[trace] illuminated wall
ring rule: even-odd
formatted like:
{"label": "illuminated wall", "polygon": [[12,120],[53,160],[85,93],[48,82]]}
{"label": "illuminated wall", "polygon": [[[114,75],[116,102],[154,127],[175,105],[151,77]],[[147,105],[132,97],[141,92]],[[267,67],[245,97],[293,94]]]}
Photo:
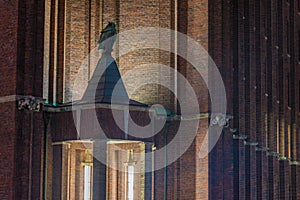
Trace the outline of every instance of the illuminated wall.
{"label": "illuminated wall", "polygon": [[[145,199],[145,188],[147,184],[151,184],[146,188],[153,188],[152,181],[152,177],[150,182],[145,180],[145,150],[146,144],[142,142],[114,140],[107,142],[107,166],[101,171],[94,170],[94,163],[97,158],[97,155],[93,155],[93,142],[87,141],[68,141],[60,143],[53,143],[52,147],[53,155],[53,159],[48,163],[48,167],[53,170],[52,180],[48,184],[48,189],[52,193],[47,197],[51,199],[74,200],[88,200],[98,198],[97,189],[103,187],[97,184],[102,181],[107,186],[104,186],[106,195],[106,199],[112,200],[119,199],[130,199],[132,200]],[[103,173],[103,180],[95,180],[96,173]],[[150,144],[150,151],[152,151],[152,144]],[[153,195],[151,190],[149,194]],[[149,163],[152,167],[152,162]]]}

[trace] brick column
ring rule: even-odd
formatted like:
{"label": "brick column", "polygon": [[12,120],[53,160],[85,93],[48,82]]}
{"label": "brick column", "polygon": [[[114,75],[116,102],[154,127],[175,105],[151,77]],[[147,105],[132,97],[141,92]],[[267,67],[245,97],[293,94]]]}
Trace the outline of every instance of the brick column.
{"label": "brick column", "polygon": [[57,200],[61,199],[62,195],[62,191],[61,187],[62,183],[62,158],[63,146],[60,144],[53,146],[53,163],[52,186],[52,198]]}
{"label": "brick column", "polygon": [[0,92],[0,132],[1,136],[0,147],[0,154],[2,158],[0,165],[0,199],[41,199],[41,194],[42,156],[43,124],[41,115],[32,111],[20,111],[16,108],[18,95],[29,95],[41,97],[42,79],[43,45],[43,35],[44,1],[36,1],[32,0],[26,1],[1,1],[0,6],[1,15],[0,20],[3,27],[0,31],[2,48],[1,47],[0,61],[1,67],[0,72],[1,76],[0,81],[2,89]]}
{"label": "brick column", "polygon": [[100,162],[100,160],[106,160],[107,142],[105,141],[100,141],[100,140],[94,142],[93,153],[94,157],[93,166],[93,200],[101,200],[106,199],[106,165]]}
{"label": "brick column", "polygon": [[145,155],[146,153],[145,160],[145,195],[145,200],[152,200],[152,188],[153,182],[152,184],[152,179],[153,171],[152,173],[153,167],[153,158],[152,153],[149,153],[153,151],[152,150],[153,144],[151,143],[145,143]]}

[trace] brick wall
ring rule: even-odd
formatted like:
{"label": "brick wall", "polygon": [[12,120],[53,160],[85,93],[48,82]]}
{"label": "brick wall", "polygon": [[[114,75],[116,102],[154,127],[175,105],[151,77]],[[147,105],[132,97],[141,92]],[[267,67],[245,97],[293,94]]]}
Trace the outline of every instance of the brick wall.
{"label": "brick wall", "polygon": [[[70,1],[66,4],[62,1],[53,1],[49,39],[49,100],[61,102],[70,100],[70,93],[68,89],[72,84],[81,61],[95,45],[99,32],[107,20],[118,22],[118,31],[123,31],[143,25],[177,29],[193,38],[209,50],[221,72],[226,88],[228,103],[228,113],[235,117],[231,124],[231,128],[238,128],[238,134],[247,135],[249,141],[257,141],[259,145],[269,147],[270,150],[299,161],[299,106],[299,8],[298,1],[262,1],[258,2],[248,1],[243,2],[218,0],[212,1],[188,0],[178,2],[178,10],[174,10],[174,2],[168,1],[133,2],[129,1],[109,1],[94,1],[90,4],[86,1]],[[209,158],[198,159],[198,151],[208,122],[202,122],[195,141],[188,151],[177,161],[167,168],[156,172],[155,196],[159,199],[166,195],[167,199],[194,199],[208,198],[213,199],[288,198],[297,199],[299,187],[299,166],[289,165],[288,161],[281,161],[263,152],[256,151],[254,146],[245,146],[243,142],[232,140],[232,133],[226,129]],[[0,91],[1,97],[9,95],[27,95],[42,96],[43,75],[44,29],[44,1],[5,1],[1,3],[3,24],[8,25],[1,30],[3,49],[1,53],[1,86],[6,89]],[[7,163],[2,163],[0,168],[3,180],[0,189],[1,199],[18,199],[41,198],[43,150],[43,115],[15,109],[15,102],[5,103],[1,102],[1,135],[3,143],[0,154],[7,158]],[[133,52],[119,59],[120,70],[123,75],[136,65],[156,61],[174,67],[174,56],[168,53],[155,50]],[[147,86],[140,89],[132,98],[148,104],[161,103],[175,112],[174,100],[170,92],[160,86]],[[78,138],[70,113],[54,113],[50,131],[54,142]],[[200,76],[195,73],[191,66],[182,59],[178,57],[178,69],[190,81],[198,96],[201,112],[209,111],[207,90]],[[122,138],[123,134],[113,121],[102,118],[113,138]],[[158,147],[163,145],[163,134],[153,139]],[[94,66],[90,66],[84,73],[91,75]],[[108,111],[100,111],[99,115],[112,116]],[[168,178],[167,187],[163,184],[165,172]],[[174,23],[175,15],[178,15],[178,28]],[[170,135],[176,133],[176,123],[173,128]],[[66,24],[61,20],[66,12]],[[172,77],[161,77],[173,81]],[[58,4],[62,9],[55,9]],[[17,166],[14,170],[9,166]],[[50,177],[48,186],[52,184]]]}
{"label": "brick wall", "polygon": [[[92,74],[100,54],[92,52],[89,64],[86,56],[96,47],[100,31],[105,26],[108,21],[116,22],[119,33],[139,27],[159,27],[177,30],[193,38],[207,49],[208,39],[208,5],[207,1],[185,1],[178,3],[178,11],[173,1],[121,1],[112,1],[110,0],[103,3],[97,0],[90,3],[87,1],[68,1],[65,5],[64,1],[53,1],[47,4],[50,11],[46,13],[46,23],[50,23],[50,27],[46,34],[52,42],[46,40],[45,70],[45,74],[49,73],[49,101],[68,102],[72,100],[72,92],[74,82],[78,81],[86,85],[89,78]],[[119,69],[122,76],[134,68],[134,67],[149,63],[160,63],[172,68],[175,67],[175,55],[156,49],[151,49],[147,50],[139,50],[135,52],[131,52],[118,59]],[[160,103],[170,109],[175,111],[174,97],[170,91],[164,87],[152,84],[142,86],[132,95],[132,99],[148,104]],[[203,102],[202,109],[207,111],[207,94],[203,96],[206,87],[199,74],[194,72],[192,67],[183,62],[178,65],[179,72],[183,74],[193,86],[201,102]],[[170,88],[174,87],[174,79],[169,72],[160,77],[160,71],[149,71],[144,68],[145,74],[154,78],[162,79],[170,83]],[[115,57],[118,57],[118,41],[114,51]],[[175,42],[174,37],[170,45],[174,49]],[[180,11],[185,8],[184,3],[187,6],[185,11]],[[84,65],[80,71],[79,67]],[[47,83],[44,88],[47,90]],[[178,22],[173,21],[178,18]],[[133,82],[128,85],[134,85]]]}
{"label": "brick wall", "polygon": [[[297,24],[299,17],[297,9],[298,1],[277,1],[273,2],[265,1],[256,2],[252,1],[239,2],[233,1],[211,2],[209,11],[210,17],[210,45],[209,49],[211,54],[221,71],[226,87],[228,106],[228,112],[234,116],[231,126],[237,129],[237,134],[248,136],[248,141],[257,141],[259,145],[269,147],[270,151],[279,152],[283,156],[291,157],[294,161],[299,158],[292,154],[299,148],[295,138],[299,133],[295,125],[298,120],[298,83],[298,68],[299,62],[297,56],[298,43],[299,37],[295,34],[299,28]],[[292,169],[297,167],[289,165],[289,161],[280,161],[275,157],[269,156],[264,152],[255,151],[255,146],[246,146],[240,141],[232,141],[232,133],[226,131],[211,155],[211,199],[219,199],[223,198],[234,199],[296,198],[292,188],[297,188],[295,177],[291,175]],[[219,158],[223,158],[223,166],[215,166]]]}
{"label": "brick wall", "polygon": [[145,199],[145,155],[144,157],[145,149],[145,143],[141,142],[119,143],[121,144],[115,143],[109,144],[107,148],[108,150],[108,158],[107,179],[107,199],[119,199],[126,198],[125,194],[128,194],[128,186],[126,181],[128,178],[126,166],[126,162],[128,162],[128,156],[129,156],[127,151],[132,149],[134,154],[133,160],[135,161],[134,166],[134,199]]}
{"label": "brick wall", "polygon": [[[2,75],[0,81],[3,89],[1,89],[0,94],[2,98],[9,95],[14,95],[16,92],[16,81],[12,80],[16,80],[17,50],[17,34],[18,20],[17,16],[18,10],[17,8],[18,2],[1,2],[1,24],[4,25],[8,22],[6,27],[1,28],[1,44],[3,44],[1,51],[0,59],[1,67],[0,71]],[[0,199],[12,199],[14,195],[13,191],[14,187],[14,172],[13,168],[15,165],[14,158],[15,150],[15,132],[16,126],[15,121],[16,113],[15,106],[15,102],[0,102],[1,107],[0,110],[1,114],[0,125],[1,145],[0,152],[3,159],[0,165],[1,182],[0,187]]]}
{"label": "brick wall", "polygon": [[[95,1],[89,3],[85,1],[54,1],[48,2],[48,12],[45,19],[50,29],[45,37],[49,36],[50,41],[45,48],[50,55],[46,55],[45,70],[45,78],[49,72],[49,88],[48,97],[50,102],[67,102],[71,100],[71,88],[75,80],[80,65],[85,56],[94,48],[100,31],[107,21],[116,21],[119,32],[142,26],[151,26],[175,29],[193,38],[207,49],[208,45],[208,2],[199,0],[178,2],[178,10],[175,9],[174,1],[153,1],[149,2],[115,1]],[[206,131],[207,122],[202,124],[195,142],[182,158],[168,169],[168,187],[163,189],[167,189],[167,198],[208,198],[208,158],[198,160],[199,148],[203,139],[203,135]],[[175,56],[167,52],[155,50],[144,50],[130,53],[119,59],[119,68],[122,75],[140,64],[158,62],[174,68]],[[160,86],[154,85],[142,86],[131,98],[149,104],[160,103],[174,111],[178,110],[174,104],[175,100],[170,91]],[[50,129],[53,141],[61,141],[77,139],[77,135],[71,113],[62,112],[52,114]],[[194,69],[187,63],[180,60],[178,65],[179,72],[185,76],[194,88],[199,100],[201,112],[208,112],[208,98],[207,89],[199,74],[195,73]],[[123,133],[110,118],[112,117],[110,110],[100,109],[98,113],[100,121],[111,138],[123,138]],[[91,129],[96,122],[87,117],[90,111],[86,110],[81,112],[81,118],[86,127],[81,127],[83,131],[87,127]],[[88,66],[83,72],[84,76],[80,81],[84,81],[91,76],[94,66]],[[139,122],[148,121],[148,118],[144,120],[144,114],[136,113]],[[158,78],[168,80],[172,84],[174,77],[168,75]],[[84,136],[88,138],[93,137],[96,133],[91,131]],[[157,192],[157,198],[163,198],[164,193]],[[159,76],[159,72],[153,72],[152,76]],[[176,133],[176,126],[171,134]],[[178,17],[178,28],[175,22]],[[185,95],[183,90],[178,92]],[[158,145],[163,141],[157,141]],[[159,174],[156,178],[160,180]],[[116,48],[114,53],[118,53]]]}
{"label": "brick wall", "polygon": [[0,128],[1,140],[1,154],[4,158],[0,168],[1,172],[1,185],[0,189],[1,199],[26,199],[30,198],[37,199],[41,198],[42,179],[43,141],[43,117],[41,113],[35,113],[27,111],[19,111],[16,107],[16,95],[33,95],[41,98],[42,80],[43,34],[43,11],[44,3],[41,1],[37,2],[31,1],[3,1],[1,4],[1,23],[4,27],[1,30],[1,42],[4,46],[1,50],[1,83],[2,87],[1,94],[1,124]]}

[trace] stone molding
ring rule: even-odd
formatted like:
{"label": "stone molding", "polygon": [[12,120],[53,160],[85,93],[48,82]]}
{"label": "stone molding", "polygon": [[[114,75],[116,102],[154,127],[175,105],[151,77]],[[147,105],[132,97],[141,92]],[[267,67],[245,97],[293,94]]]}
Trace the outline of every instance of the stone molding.
{"label": "stone molding", "polygon": [[17,100],[18,109],[21,110],[28,110],[38,112],[41,110],[41,105],[45,103],[44,102],[43,98],[39,97],[29,96],[17,96],[16,100]]}

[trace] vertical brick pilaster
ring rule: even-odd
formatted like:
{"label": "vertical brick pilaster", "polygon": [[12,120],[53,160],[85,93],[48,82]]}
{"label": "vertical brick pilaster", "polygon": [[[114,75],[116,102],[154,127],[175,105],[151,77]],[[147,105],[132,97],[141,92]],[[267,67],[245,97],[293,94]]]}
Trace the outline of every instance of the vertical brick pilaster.
{"label": "vertical brick pilaster", "polygon": [[[222,19],[223,13],[223,4],[222,0],[216,1],[209,1],[209,13],[208,11],[209,19],[209,32],[208,49],[209,53],[217,67],[223,71],[222,68],[222,64],[223,55],[222,57],[223,49],[222,41],[223,35],[223,23]],[[223,145],[223,134],[221,136],[209,155],[209,199],[222,199],[223,193],[223,169],[222,171],[223,165],[223,159],[222,155]],[[214,80],[209,76],[208,80],[210,87],[214,87]]]}
{"label": "vertical brick pilaster", "polygon": [[[299,182],[295,183],[297,184],[296,187],[297,194],[296,195],[296,199],[300,199],[300,193],[297,191],[300,191],[300,183]],[[299,180],[300,178],[300,166],[296,166],[295,169],[296,167],[296,180]]]}
{"label": "vertical brick pilaster", "polygon": [[99,160],[106,160],[106,153],[105,153],[107,148],[106,141],[95,141],[94,143],[93,152],[94,156],[93,167],[93,199],[97,200],[101,200],[106,199],[106,173],[106,165],[100,162]]}
{"label": "vertical brick pilaster", "polygon": [[[239,119],[238,117],[239,123],[239,128],[238,133],[242,135],[246,135],[246,126],[245,113],[246,115],[245,106],[245,79],[246,81],[245,72],[246,64],[244,59],[245,57],[245,46],[248,45],[245,40],[244,35],[246,30],[245,29],[245,21],[247,16],[245,16],[245,9],[244,7],[247,2],[248,1],[243,1],[238,3],[238,34],[238,42],[238,52],[239,50],[238,59],[238,68],[239,66],[238,82],[239,98],[238,96],[239,102]],[[242,141],[240,141],[239,144],[239,199],[243,199],[242,200],[246,199],[246,179],[245,152],[246,154],[245,147]]]}
{"label": "vertical brick pilaster", "polygon": [[153,195],[152,187],[153,183],[152,179],[153,173],[153,155],[152,151],[153,145],[152,143],[146,143],[145,146],[145,154],[146,152],[145,161],[145,172],[146,170],[145,177],[145,200],[152,200],[152,193]]}
{"label": "vertical brick pilaster", "polygon": [[285,178],[284,176],[285,182],[285,189],[284,187],[285,193],[285,197],[283,198],[287,199],[291,199],[291,187],[292,189],[291,184],[291,167],[288,161],[285,161],[284,164],[284,170]]}
{"label": "vertical brick pilaster", "polygon": [[[267,49],[265,33],[266,33],[266,15],[265,11],[266,7],[266,1],[260,1],[260,34],[259,38],[261,43],[260,42],[261,67],[260,71],[261,75],[260,77],[261,87],[261,100],[261,105],[260,110],[261,122],[259,140],[261,145],[267,147],[267,131],[268,127],[267,112],[267,99],[266,95],[267,87],[266,82],[267,84],[266,77],[266,49]],[[261,161],[262,165],[262,180],[261,178],[262,186],[262,199],[268,199],[269,197],[269,186],[268,181],[269,177],[268,168],[268,158],[265,152],[262,152],[262,157]]]}
{"label": "vertical brick pilaster", "polygon": [[61,145],[54,145],[53,148],[53,163],[52,182],[52,198],[55,199],[60,200],[62,197],[62,190],[61,185],[62,187],[62,158],[63,146]]}
{"label": "vertical brick pilaster", "polygon": [[290,195],[290,199],[295,200],[293,199],[297,199],[297,179],[298,181],[297,176],[298,178],[297,173],[297,166],[293,165],[291,167],[291,180],[290,185],[291,183]]}
{"label": "vertical brick pilaster", "polygon": [[234,55],[235,47],[233,41],[237,40],[235,33],[233,32],[226,31],[226,29],[236,30],[235,23],[236,17],[234,9],[236,9],[236,1],[222,1],[222,18],[222,65],[220,68],[226,91],[227,101],[227,113],[233,116],[233,120],[230,121],[230,127],[225,129],[224,128],[222,153],[223,167],[223,199],[234,199],[235,190],[234,185],[235,178],[234,174],[236,169],[234,167],[234,149],[238,148],[236,142],[232,138],[233,133],[229,130],[238,128],[237,120],[238,121],[234,106],[237,100],[238,99],[233,98],[235,91],[235,69],[237,71],[235,53]]}

